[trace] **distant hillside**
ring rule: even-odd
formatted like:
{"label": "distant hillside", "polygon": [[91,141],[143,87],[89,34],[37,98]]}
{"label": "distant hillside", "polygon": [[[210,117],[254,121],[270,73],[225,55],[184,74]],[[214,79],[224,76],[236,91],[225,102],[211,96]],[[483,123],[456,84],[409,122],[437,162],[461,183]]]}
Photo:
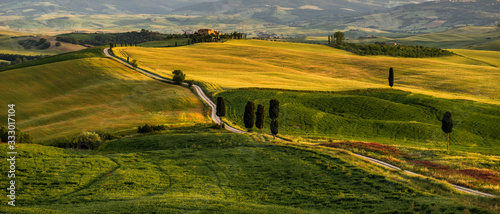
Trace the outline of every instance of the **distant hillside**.
{"label": "distant hillside", "polygon": [[312,1],[308,0],[290,0],[286,1],[274,0],[223,0],[215,2],[205,2],[181,8],[175,11],[179,13],[191,13],[204,15],[215,14],[225,14],[238,15],[245,17],[261,20],[277,24],[283,24],[292,22],[300,22],[311,18],[323,16],[335,16],[350,15],[361,12],[369,12],[386,9],[391,7],[398,6],[410,3],[415,3],[424,2],[424,0],[411,1],[407,0],[393,1],[390,2],[378,0],[364,1],[356,1],[342,0],[338,1],[316,0]]}
{"label": "distant hillside", "polygon": [[2,0],[0,3],[0,13],[3,15],[15,15],[26,16],[47,14],[51,13],[70,14],[164,14],[177,8],[183,7],[192,4],[203,2],[214,1],[212,0],[129,0],[125,1],[119,0],[67,0],[63,1],[57,0],[47,0],[43,1],[29,0]]}
{"label": "distant hillside", "polygon": [[435,32],[463,26],[496,26],[500,24],[500,1],[493,0],[479,0],[476,2],[450,2],[446,1],[432,2],[427,2],[419,4],[412,4],[396,7],[383,12],[373,13],[360,16],[355,16],[338,21],[339,24],[344,24],[352,26],[373,28],[382,30],[402,32],[422,33],[429,32]]}

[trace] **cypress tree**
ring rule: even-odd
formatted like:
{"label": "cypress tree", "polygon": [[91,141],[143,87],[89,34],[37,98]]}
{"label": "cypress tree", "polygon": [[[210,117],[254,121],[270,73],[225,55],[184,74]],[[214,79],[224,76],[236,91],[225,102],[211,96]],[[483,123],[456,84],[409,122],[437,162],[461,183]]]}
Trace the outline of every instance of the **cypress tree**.
{"label": "cypress tree", "polygon": [[221,129],[223,124],[222,120],[222,117],[224,117],[226,113],[226,109],[225,102],[223,98],[224,97],[218,97],[217,100],[216,110],[216,114],[219,118],[220,116],[220,127]]}
{"label": "cypress tree", "polygon": [[271,129],[271,132],[273,136],[273,139],[275,139],[277,134],[278,134],[278,132],[279,124],[277,119],[276,119],[272,121],[271,121],[270,125]]}
{"label": "cypress tree", "polygon": [[394,84],[394,72],[392,66],[389,71],[389,76],[388,78],[390,87],[392,88]]}
{"label": "cypress tree", "polygon": [[269,115],[272,121],[273,120],[274,120],[278,118],[279,116],[279,110],[280,112],[279,105],[279,101],[276,99],[272,99],[270,102]]}
{"label": "cypress tree", "polygon": [[449,134],[452,132],[453,124],[451,116],[451,114],[448,110],[444,115],[442,121],[442,127],[441,127],[443,131],[447,134],[447,150],[449,150]]}
{"label": "cypress tree", "polygon": [[249,132],[251,132],[254,125],[255,117],[255,106],[253,102],[252,101],[248,101],[246,107],[245,106],[244,119],[244,123]]}
{"label": "cypress tree", "polygon": [[262,129],[264,124],[265,114],[264,106],[260,104],[257,106],[256,121],[255,126],[259,129],[262,134]]}

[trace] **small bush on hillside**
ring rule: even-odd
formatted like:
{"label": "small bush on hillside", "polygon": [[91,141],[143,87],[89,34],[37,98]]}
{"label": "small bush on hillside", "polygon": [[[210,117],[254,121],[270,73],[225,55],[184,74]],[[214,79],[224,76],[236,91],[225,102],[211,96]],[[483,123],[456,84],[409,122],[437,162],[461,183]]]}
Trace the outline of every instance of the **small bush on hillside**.
{"label": "small bush on hillside", "polygon": [[93,132],[83,132],[83,133],[79,135],[76,139],[77,143],[77,148],[80,149],[90,149],[88,150],[96,149],[101,145],[102,141],[100,137],[97,133]]}
{"label": "small bush on hillside", "polygon": [[180,70],[174,70],[172,73],[174,74],[173,79],[173,81],[177,84],[183,84],[181,83],[185,80],[185,76],[187,76]]}
{"label": "small bush on hillside", "polygon": [[133,67],[137,67],[138,65],[138,64],[137,60],[133,59],[135,60],[131,60],[133,61],[130,63]]}
{"label": "small bush on hillside", "polygon": [[139,126],[138,129],[138,133],[148,133],[158,131],[166,130],[166,126],[162,125],[150,125],[146,124],[143,126]]}

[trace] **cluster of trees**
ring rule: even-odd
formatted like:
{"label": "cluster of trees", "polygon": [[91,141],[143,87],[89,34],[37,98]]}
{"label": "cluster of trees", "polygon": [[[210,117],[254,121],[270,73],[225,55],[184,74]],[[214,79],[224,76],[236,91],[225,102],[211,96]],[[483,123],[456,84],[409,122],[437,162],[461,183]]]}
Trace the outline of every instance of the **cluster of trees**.
{"label": "cluster of trees", "polygon": [[44,57],[46,57],[42,55],[34,56],[23,55],[15,54],[0,54],[0,59],[3,60],[10,61],[10,63],[8,62],[4,62],[0,63],[0,67],[6,67],[12,65],[18,64],[32,60],[37,59],[39,59]]}
{"label": "cluster of trees", "polygon": [[[265,110],[263,105],[259,104],[257,107],[257,111],[255,113],[255,105],[252,101],[248,101],[245,108],[244,117],[244,121],[245,129],[246,127],[250,133],[254,126],[258,128],[261,133],[264,124],[265,114]],[[270,100],[269,116],[271,120],[270,126],[271,132],[274,138],[278,134],[279,130],[279,124],[277,119],[279,116],[279,101],[275,99]]]}
{"label": "cluster of trees", "polygon": [[344,37],[344,33],[340,31],[338,31],[333,34],[335,35],[328,35],[328,45],[330,46],[337,45],[341,45],[343,42],[345,38]]}
{"label": "cluster of trees", "polygon": [[347,43],[343,43],[338,45],[334,45],[334,47],[354,53],[362,56],[369,55],[383,55],[397,57],[408,57],[417,58],[432,57],[449,56],[453,55],[453,52],[445,50],[439,48],[419,46],[401,45],[370,44],[361,44]]}
{"label": "cluster of trees", "polygon": [[200,34],[196,33],[188,35],[186,33],[185,38],[190,38],[190,40],[188,40],[188,45],[191,44],[205,42],[214,42],[222,40],[235,39],[247,39],[246,34],[240,33],[235,31],[235,32],[227,34],[212,34],[208,35]]}
{"label": "cluster of trees", "polygon": [[138,126],[138,133],[148,133],[158,131],[166,130],[166,126],[162,125],[150,125],[146,124],[143,126]]}
{"label": "cluster of trees", "polygon": [[42,38],[38,41],[29,39],[25,40],[22,40],[18,41],[18,44],[24,47],[24,49],[30,49],[34,47],[40,50],[44,50],[50,48],[51,44],[51,43],[46,40],[48,39]]}
{"label": "cluster of trees", "polygon": [[[265,117],[265,107],[261,104],[257,105],[257,111],[255,108],[255,103],[251,101],[248,101],[245,107],[244,116],[244,124],[248,131],[252,133],[254,126],[258,128],[261,133],[264,125]],[[271,120],[270,127],[273,138],[275,138],[279,131],[279,125],[278,120],[280,108],[279,110],[279,102],[277,99],[273,99],[270,101],[269,116]],[[217,99],[216,112],[217,117],[224,117],[226,109],[225,102],[223,97],[218,97]],[[220,129],[224,126],[221,118]]]}

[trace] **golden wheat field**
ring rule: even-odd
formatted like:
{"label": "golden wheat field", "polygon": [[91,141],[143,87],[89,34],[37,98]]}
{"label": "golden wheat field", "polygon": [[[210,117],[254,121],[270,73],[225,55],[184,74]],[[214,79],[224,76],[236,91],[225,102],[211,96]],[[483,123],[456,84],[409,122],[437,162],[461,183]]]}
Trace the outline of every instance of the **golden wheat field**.
{"label": "golden wheat field", "polygon": [[214,90],[253,87],[304,90],[337,91],[372,88],[389,88],[387,81],[389,68],[393,67],[395,71],[395,88],[403,90],[445,98],[466,99],[488,103],[499,104],[500,90],[500,68],[496,67],[493,53],[481,51],[457,51],[460,55],[435,58],[400,58],[380,56],[359,56],[322,45],[318,45],[252,40],[240,40],[221,43],[201,44],[172,48],[150,48],[132,47],[118,48],[115,52],[123,58],[130,57],[139,61],[139,66],[166,76],[170,76],[173,70],[179,69],[185,72],[188,79],[215,84]]}

